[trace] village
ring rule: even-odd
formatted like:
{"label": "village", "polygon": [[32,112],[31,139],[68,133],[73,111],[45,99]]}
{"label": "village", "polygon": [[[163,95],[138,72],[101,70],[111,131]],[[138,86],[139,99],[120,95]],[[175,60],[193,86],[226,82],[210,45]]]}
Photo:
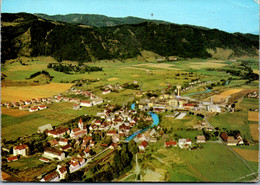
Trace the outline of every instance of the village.
{"label": "village", "polygon": [[[123,143],[126,143],[133,139],[137,146],[139,153],[144,153],[150,143],[155,143],[163,137],[161,133],[163,129],[159,124],[160,121],[158,115],[162,112],[172,112],[166,116],[177,119],[182,119],[188,114],[193,114],[201,116],[205,113],[217,113],[229,110],[225,106],[213,104],[212,97],[210,102],[202,101],[197,101],[188,97],[181,97],[182,88],[178,84],[174,93],[168,94],[163,92],[158,96],[147,97],[145,92],[136,93],[138,99],[127,106],[110,105],[102,98],[98,97],[91,92],[72,88],[63,93],[54,96],[50,98],[41,98],[16,102],[1,104],[9,108],[18,108],[22,111],[28,110],[31,112],[38,111],[47,108],[49,103],[70,102],[76,103],[72,108],[77,111],[82,107],[90,107],[101,104],[105,106],[104,112],[98,112],[90,121],[86,122],[81,117],[72,127],[62,126],[54,127],[50,124],[43,125],[38,128],[37,133],[43,134],[48,142],[39,160],[45,163],[50,163],[60,161],[57,165],[56,170],[52,170],[38,177],[38,181],[45,182],[56,182],[65,179],[67,173],[73,173],[79,170],[86,168],[103,155],[102,159],[110,155],[115,150],[120,150]],[[170,138],[166,139],[164,143],[164,148],[176,147],[182,150],[192,150],[200,148],[201,144],[205,143],[209,140],[208,133],[217,131],[205,118],[204,121],[193,126],[193,129],[200,130],[204,130],[202,135],[197,135],[196,140],[189,138],[180,138],[177,140]],[[7,163],[30,157],[29,153],[30,147],[25,143],[20,143],[19,145],[13,146],[11,154],[6,159]],[[247,141],[243,139],[239,133],[228,135],[224,132],[215,135],[221,137],[217,139],[228,146],[240,145],[247,144]],[[102,88],[104,95],[123,88],[120,84],[115,85],[107,85]],[[86,98],[86,100],[70,97],[79,95]],[[158,117],[156,119],[152,116],[151,112]],[[10,151],[3,146],[2,150]]]}

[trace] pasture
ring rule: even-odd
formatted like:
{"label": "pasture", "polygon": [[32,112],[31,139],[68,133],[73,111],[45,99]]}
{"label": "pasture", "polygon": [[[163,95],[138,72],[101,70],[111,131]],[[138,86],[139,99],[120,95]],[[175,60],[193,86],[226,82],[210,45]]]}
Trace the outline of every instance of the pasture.
{"label": "pasture", "polygon": [[208,179],[208,182],[233,182],[238,178],[246,175],[251,173],[244,163],[238,158],[222,144],[214,143],[207,143],[203,145],[203,149],[199,150],[189,151],[179,151],[178,153],[188,166],[198,172],[193,174],[198,177],[200,173],[204,178],[204,179]]}

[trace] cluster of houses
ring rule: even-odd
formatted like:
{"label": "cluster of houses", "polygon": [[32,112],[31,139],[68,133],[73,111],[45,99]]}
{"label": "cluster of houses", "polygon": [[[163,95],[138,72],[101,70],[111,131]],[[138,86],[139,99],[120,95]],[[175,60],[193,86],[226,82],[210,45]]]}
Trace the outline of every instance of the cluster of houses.
{"label": "cluster of houses", "polygon": [[34,112],[40,110],[46,109],[47,108],[46,104],[51,104],[53,99],[50,97],[47,98],[39,98],[28,100],[21,100],[17,102],[13,102],[9,103],[7,102],[3,104],[2,102],[1,105],[1,106],[5,106],[7,108],[19,108],[19,110],[29,110],[29,112]]}
{"label": "cluster of houses", "polygon": [[203,82],[199,80],[190,82],[189,81],[189,85],[185,87],[182,88],[183,93],[184,92],[194,88],[197,86],[202,85],[207,85],[215,82],[211,81],[209,81]]}
{"label": "cluster of houses", "polygon": [[103,91],[102,94],[107,94],[113,91],[117,91],[123,89],[123,86],[117,83],[114,85],[109,84],[102,87]]}
{"label": "cluster of houses", "polygon": [[244,141],[240,134],[238,134],[234,137],[235,136],[227,136],[229,135],[225,132],[222,132],[220,135],[220,136],[225,143],[227,144],[225,145],[232,146],[240,145],[244,144]]}
{"label": "cluster of houses", "polygon": [[259,99],[259,94],[255,91],[253,92],[248,94],[247,97],[250,98],[255,98]]}

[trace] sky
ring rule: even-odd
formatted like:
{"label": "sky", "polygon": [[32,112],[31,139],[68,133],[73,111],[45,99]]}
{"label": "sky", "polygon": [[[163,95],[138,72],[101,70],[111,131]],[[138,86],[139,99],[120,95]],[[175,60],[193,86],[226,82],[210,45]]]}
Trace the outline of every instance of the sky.
{"label": "sky", "polygon": [[15,13],[19,12],[38,13],[43,13],[51,15],[60,14],[80,13],[85,14],[98,14],[113,17],[120,17],[133,16],[142,18],[162,20],[179,24],[187,24],[219,29],[231,33],[235,32],[259,34],[259,0],[2,0],[1,8],[1,12]]}

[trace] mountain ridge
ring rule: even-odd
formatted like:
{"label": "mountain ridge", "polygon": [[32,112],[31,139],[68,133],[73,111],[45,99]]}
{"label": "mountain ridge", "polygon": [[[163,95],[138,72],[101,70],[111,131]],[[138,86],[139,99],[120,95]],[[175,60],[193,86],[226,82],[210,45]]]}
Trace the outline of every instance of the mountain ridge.
{"label": "mountain ridge", "polygon": [[85,62],[107,59],[118,59],[123,60],[129,58],[134,58],[141,55],[141,51],[147,50],[163,56],[175,56],[183,58],[210,58],[220,49],[229,51],[227,58],[231,58],[244,55],[258,55],[259,44],[258,43],[259,35],[246,34],[248,35],[238,33],[232,34],[215,29],[201,28],[194,26],[171,24],[163,24],[151,22],[144,22],[137,24],[124,24],[115,26],[101,27],[86,27],[79,24],[74,24],[63,22],[52,21],[40,18],[32,14],[24,13],[13,14],[7,13],[2,13],[2,63],[6,60],[16,58],[20,56],[52,56],[58,60],[73,60]]}

